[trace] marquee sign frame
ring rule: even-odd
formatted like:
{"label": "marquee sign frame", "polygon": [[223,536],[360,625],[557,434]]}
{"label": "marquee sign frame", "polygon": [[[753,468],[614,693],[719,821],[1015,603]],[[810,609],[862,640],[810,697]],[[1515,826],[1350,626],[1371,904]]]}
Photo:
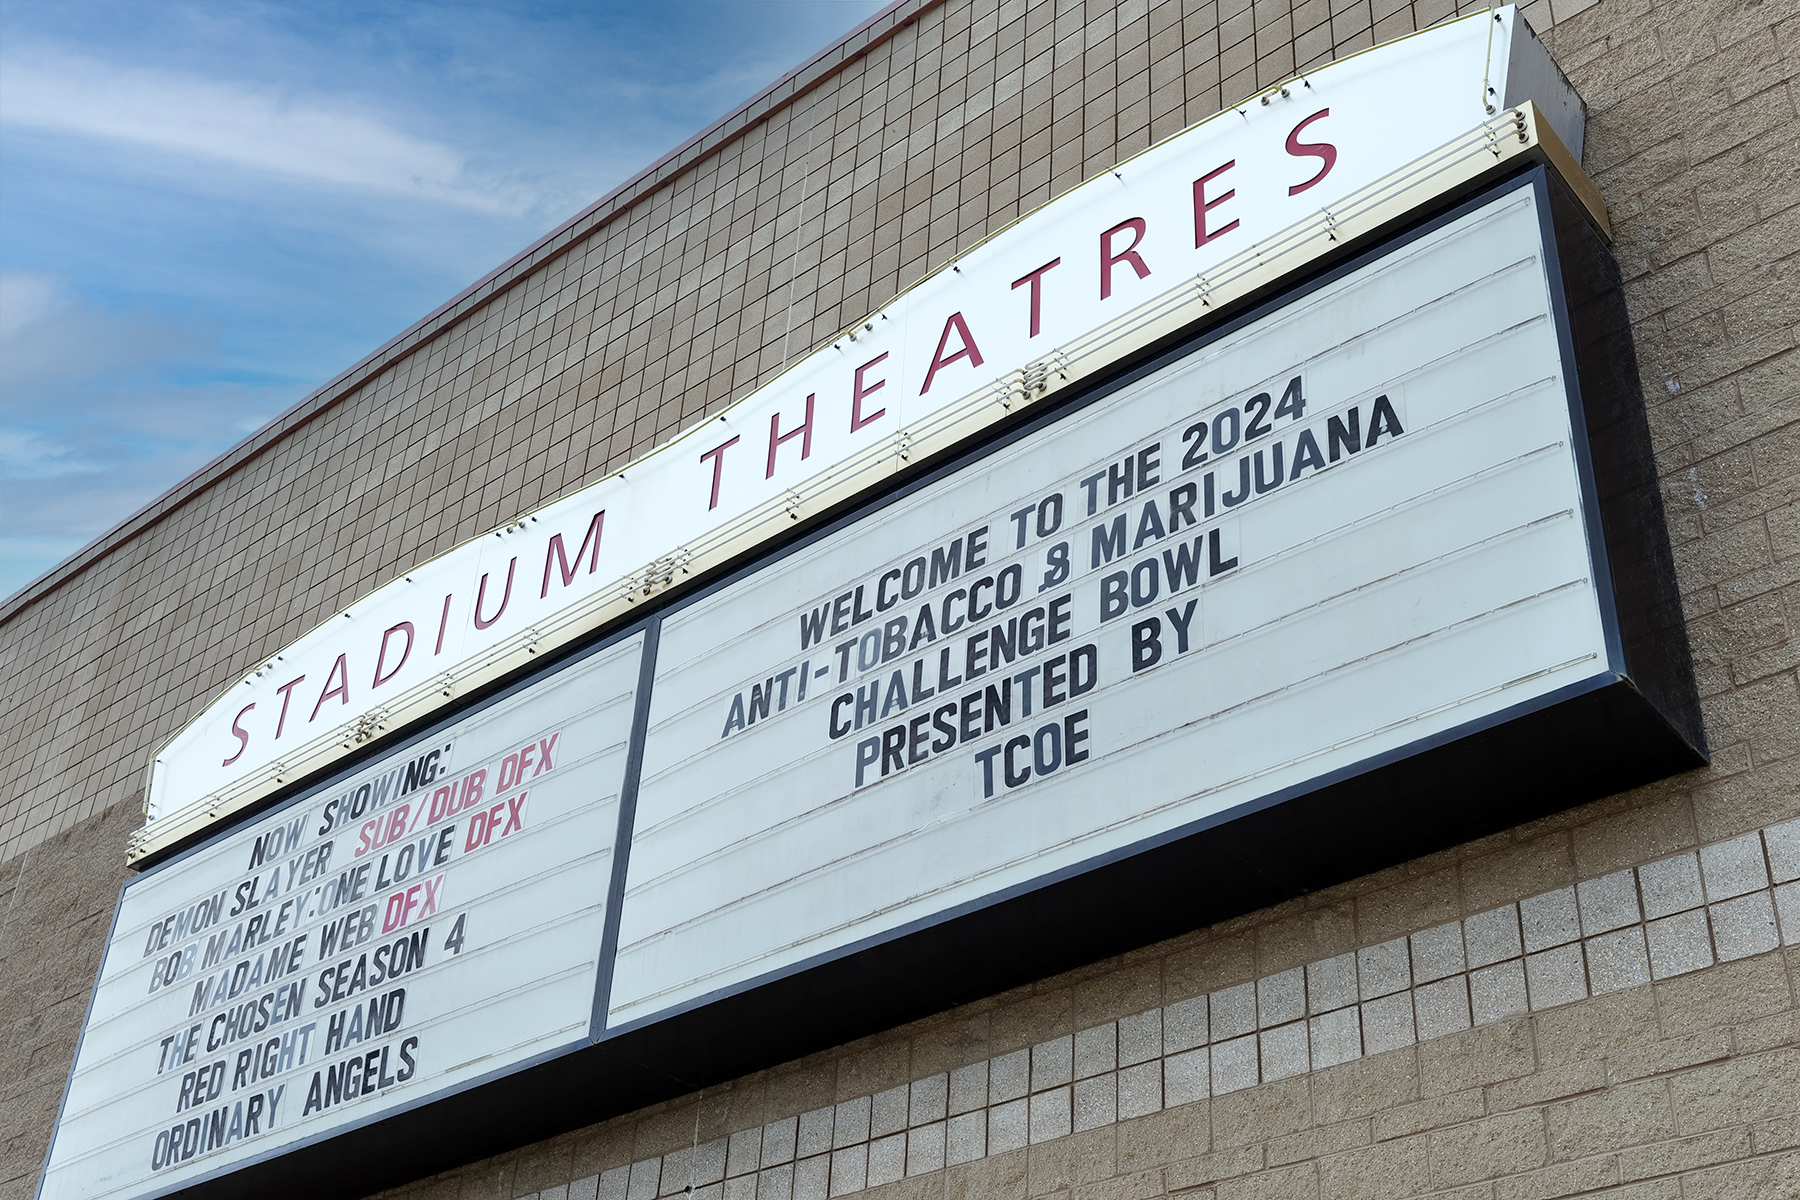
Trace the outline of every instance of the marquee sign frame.
{"label": "marquee sign frame", "polygon": [[[666,590],[726,566],[940,454],[1242,300],[1454,184],[1520,155],[1557,163],[1603,229],[1605,208],[1579,168],[1582,104],[1511,6],[1458,19],[1351,56],[1267,91],[1158,144],[1001,229],[745,398],[612,476],[412,568],[271,657],[202,710],[154,754],[145,783],[145,823],[128,848],[128,862],[141,865],[415,722],[634,612]],[[1421,90],[1438,98],[1421,110]]]}

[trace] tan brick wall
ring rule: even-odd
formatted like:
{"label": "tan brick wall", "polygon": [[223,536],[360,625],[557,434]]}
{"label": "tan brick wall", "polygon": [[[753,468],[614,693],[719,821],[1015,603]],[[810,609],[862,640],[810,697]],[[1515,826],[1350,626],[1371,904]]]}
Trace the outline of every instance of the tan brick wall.
{"label": "tan brick wall", "polygon": [[1800,819],[1664,856],[1637,870],[1594,848],[1593,837],[1633,807],[1616,799],[1026,988],[391,1193],[394,1199],[674,1200],[894,1200],[948,1197],[1139,1199],[1176,1193],[1206,1197],[1567,1196],[1632,1184],[1639,1196],[1744,1195],[1794,1195],[1799,1178],[1800,1120],[1800,1059],[1792,978],[1800,959]]}
{"label": "tan brick wall", "polygon": [[[1795,111],[1800,22],[1793,0],[1538,0],[1524,9],[1590,105],[1587,160],[1615,219],[1714,765],[1305,899],[416,1185],[417,1195],[652,1200],[670,1160],[716,1139],[828,1110],[868,1103],[861,1151],[864,1190],[953,1197],[1356,1196],[1800,1197],[1800,1063],[1795,945],[1759,950],[1754,927],[1699,900],[1662,921],[1699,920],[1707,965],[1639,983],[1583,931],[1582,968],[1581,999],[1548,992],[1506,1016],[1253,1086],[1180,1102],[1186,1050],[1162,1047],[1158,1109],[1128,1116],[1123,1060],[1113,1065],[1114,1120],[1078,1131],[1072,1057],[1066,1135],[1054,1097],[1041,1102],[1048,1137],[1031,1140],[1032,1088],[1028,1052],[1022,1148],[984,1139],[1008,1098],[984,1105],[981,1156],[936,1169],[923,1133],[921,1173],[867,1189],[871,1161],[891,1172],[893,1133],[875,1135],[877,1098],[931,1079],[1068,1040],[1111,1026],[1116,1054],[1152,1010],[1164,1028],[1197,1000],[1406,938],[1409,965],[1430,951],[1411,939],[1629,869],[1642,898],[1665,861],[1800,818],[1800,357],[1793,349],[1800,295],[1800,140]],[[0,1195],[31,1192],[100,950],[149,749],[260,658],[417,561],[592,480],[746,391],[976,238],[1125,156],[1292,71],[1450,16],[1452,4],[1332,1],[1124,4],[946,2],[896,10],[611,197],[230,455],[0,616],[0,1035]],[[1413,978],[1414,1031],[1441,993]],[[636,1164],[655,1162],[658,1181],[633,1185]],[[721,1200],[749,1200],[738,1172]]]}

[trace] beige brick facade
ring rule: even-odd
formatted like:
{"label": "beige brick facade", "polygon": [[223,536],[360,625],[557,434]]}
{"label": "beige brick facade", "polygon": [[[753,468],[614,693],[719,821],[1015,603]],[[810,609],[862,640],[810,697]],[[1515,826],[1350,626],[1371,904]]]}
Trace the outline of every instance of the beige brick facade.
{"label": "beige brick facade", "polygon": [[[1800,121],[1800,8],[1791,0],[1537,0],[1523,9],[1590,106],[1586,160],[1614,219],[1713,761],[1710,767],[416,1184],[401,1194],[501,1200],[650,1200],[694,1190],[713,1200],[818,1200],[843,1195],[1139,1200],[1146,1197],[1785,1197],[1800,1190],[1800,575]],[[31,1194],[101,950],[151,748],[260,659],[414,563],[593,480],[748,391],[975,240],[1141,148],[1292,72],[1453,15],[1450,1],[899,4],[464,294],[0,610],[0,1047],[0,1196]]]}

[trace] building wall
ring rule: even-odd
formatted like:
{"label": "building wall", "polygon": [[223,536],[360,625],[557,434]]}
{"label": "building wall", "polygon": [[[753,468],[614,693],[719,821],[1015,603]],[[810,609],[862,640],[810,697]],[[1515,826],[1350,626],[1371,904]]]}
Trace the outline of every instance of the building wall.
{"label": "building wall", "polygon": [[[1631,1197],[1800,1196],[1800,832],[1800,356],[1793,351],[1800,300],[1800,144],[1795,117],[1800,15],[1790,0],[1538,0],[1524,8],[1590,106],[1586,159],[1615,223],[1713,763],[1704,769],[402,1189],[418,1196],[642,1200],[695,1188],[721,1200],[801,1200],[875,1188],[949,1196],[1209,1197],[1616,1194]],[[1121,158],[1292,72],[1450,16],[1450,3],[1106,3],[901,3],[476,286],[0,610],[0,1045],[0,1195],[32,1191],[110,917],[149,753],[191,713],[275,650],[408,566],[597,478],[757,385],[966,245]]]}

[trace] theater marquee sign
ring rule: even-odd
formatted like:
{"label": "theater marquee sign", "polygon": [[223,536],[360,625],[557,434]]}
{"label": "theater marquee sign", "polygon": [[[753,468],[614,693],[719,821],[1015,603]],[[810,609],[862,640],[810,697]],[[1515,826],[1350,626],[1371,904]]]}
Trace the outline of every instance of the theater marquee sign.
{"label": "theater marquee sign", "polygon": [[150,855],[563,643],[625,616],[659,591],[731,558],[1035,402],[1384,220],[1422,183],[1440,190],[1457,171],[1487,170],[1500,158],[1566,142],[1580,157],[1580,104],[1532,35],[1508,8],[1468,17],[1339,62],[1181,133],[1044,206],[966,253],[764,387],[622,472],[407,572],[285,649],[212,703],[155,755],[145,790],[148,822],[133,855]]}
{"label": "theater marquee sign", "polygon": [[[316,774],[257,815],[157,862],[124,887],[41,1185],[44,1200],[239,1193],[252,1185],[356,1194],[732,1074],[764,1047],[808,1046],[1157,935],[1505,822],[1548,795],[1557,803],[1699,760],[1646,609],[1616,594],[1644,561],[1619,497],[1632,481],[1620,440],[1632,408],[1593,367],[1607,334],[1594,283],[1607,261],[1597,233],[1560,178],[1540,165],[1508,176],[1092,387],[1069,387],[993,437],[972,439],[780,549],[737,563],[344,769]],[[774,410],[708,427],[657,470],[703,468],[694,508],[725,508],[738,478],[849,451],[826,436],[822,395],[795,427]],[[512,605],[600,575],[622,517],[593,515],[484,553],[471,611],[493,623]],[[853,425],[987,361],[973,301],[920,358],[859,345],[845,397]],[[303,693],[324,656],[349,665],[356,643],[317,637],[281,657],[307,681],[274,687],[276,724],[231,735],[240,753],[333,699]],[[379,684],[452,633],[360,606],[346,623],[380,627],[359,670]],[[1143,276],[1162,215],[1100,230],[1095,295]],[[1052,265],[1020,277],[1036,322],[1050,322]],[[1225,195],[1190,180],[1201,213]]]}
{"label": "theater marquee sign", "polygon": [[[598,1052],[910,938],[928,943],[963,914],[994,912],[1266,808],[1542,713],[1579,726],[1582,699],[1628,691],[1581,411],[1573,403],[1556,253],[1544,242],[1550,183],[1540,172],[1087,400],[1075,402],[476,708],[146,873],[125,888],[45,1179],[46,1198],[152,1195],[305,1147],[558,1056]],[[1630,736],[1692,753],[1646,709]],[[1333,820],[1367,825],[1385,811],[1352,796]]]}

